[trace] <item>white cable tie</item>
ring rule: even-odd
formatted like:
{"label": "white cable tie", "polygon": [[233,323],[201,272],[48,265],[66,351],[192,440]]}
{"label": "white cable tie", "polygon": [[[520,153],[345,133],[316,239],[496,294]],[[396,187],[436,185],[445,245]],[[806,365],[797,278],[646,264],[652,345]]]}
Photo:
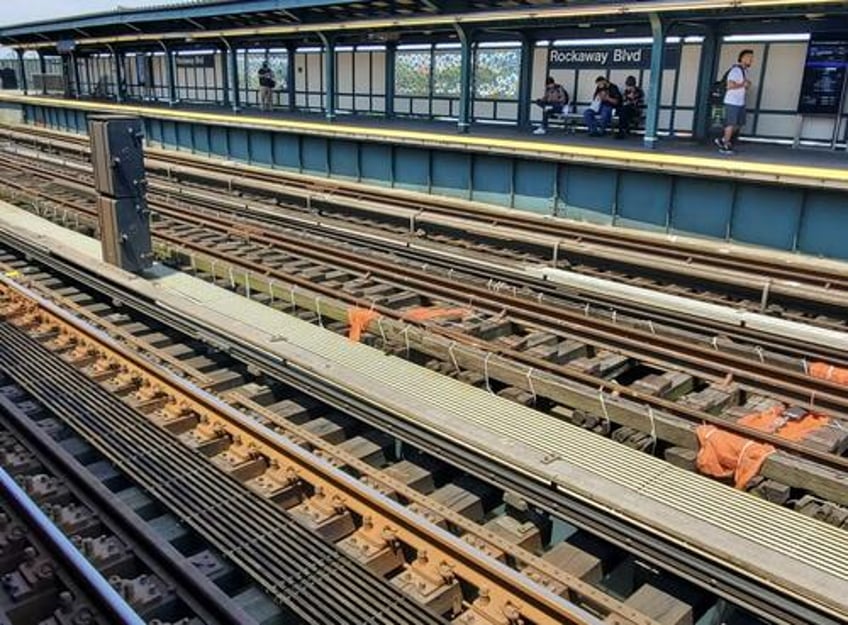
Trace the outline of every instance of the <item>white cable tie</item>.
{"label": "white cable tie", "polygon": [[456,374],[461,374],[461,370],[458,364],[456,357],[454,353],[454,349],[456,346],[456,342],[455,340],[451,342],[448,350],[451,361],[456,370]]}
{"label": "white cable tie", "polygon": [[290,301],[293,313],[297,311],[297,306],[295,296],[295,291],[298,285],[290,285]]}
{"label": "white cable tie", "polygon": [[713,337],[712,341],[712,345],[714,349],[714,350],[719,351],[718,341],[718,337],[717,335]]}
{"label": "white cable tie", "polygon": [[651,333],[655,335],[656,333],[652,320],[649,319],[648,321],[648,325],[651,332]]}
{"label": "white cable tie", "polygon": [[316,312],[318,316],[318,322],[320,327],[324,328],[322,315],[320,307],[320,296],[316,296],[315,298],[315,302]]}
{"label": "white cable tie", "polygon": [[652,439],[652,447],[651,451],[652,455],[656,452],[657,439],[656,430],[656,426],[654,414],[653,410],[651,405],[647,405],[647,409],[651,428],[650,435]]}
{"label": "white cable tie", "polygon": [[814,409],[815,405],[815,398],[816,392],[814,389],[811,393],[810,400],[810,407],[811,411]]}
{"label": "white cable tie", "polygon": [[754,347],[755,352],[758,356],[760,360],[761,364],[765,362],[764,357],[764,352],[761,346],[758,345]]}
{"label": "white cable tie", "polygon": [[496,287],[493,279],[491,278],[490,278],[487,283],[487,290],[491,290],[489,291],[495,290],[496,292]]}
{"label": "white cable tie", "polygon": [[584,308],[584,316],[588,317],[590,313],[590,304],[591,303],[587,302]]}
{"label": "white cable tie", "polygon": [[490,394],[494,394],[490,384],[488,365],[489,360],[492,355],[492,352],[487,352],[486,356],[484,360],[484,368],[485,384],[487,389]]}
{"label": "white cable tie", "polygon": [[230,287],[231,289],[235,289],[236,285],[236,283],[232,266],[229,266],[228,271],[229,278],[230,282]]}
{"label": "white cable tie", "polygon": [[245,295],[248,299],[251,298],[250,272],[246,270],[244,275],[245,281]]}
{"label": "white cable tie", "polygon": [[544,296],[544,294],[543,292],[539,292],[537,296],[537,302],[541,304]]}
{"label": "white cable tie", "polygon": [[273,304],[275,300],[274,286],[275,282],[273,279],[269,279],[268,282],[268,288],[270,299],[270,303]]}
{"label": "white cable tie", "polygon": [[805,375],[809,375],[809,366],[808,362],[806,358],[802,358],[802,365]]}
{"label": "white cable tie", "polygon": [[382,322],[382,317],[378,317],[377,322],[378,328],[381,336],[383,349],[387,349],[388,343],[385,332]]}
{"label": "white cable tie", "polygon": [[190,266],[193,275],[196,275],[197,273],[196,258],[194,253],[190,253],[189,255],[190,261]]}
{"label": "white cable tie", "polygon": [[411,326],[405,325],[402,331],[405,341],[407,360],[410,356],[411,352],[411,348],[409,336],[409,331]]}
{"label": "white cable tie", "polygon": [[603,388],[601,385],[598,390],[599,394],[599,399],[603,414],[605,419],[608,433],[611,430],[611,420],[606,406],[605,399],[603,393]]}
{"label": "white cable tie", "polygon": [[612,319],[612,323],[615,324],[617,323],[617,310],[613,308],[611,317]]}
{"label": "white cable tie", "polygon": [[535,406],[537,402],[537,394],[534,387],[532,379],[533,369],[532,367],[528,369],[526,376],[528,383],[529,389],[532,395],[533,405]]}

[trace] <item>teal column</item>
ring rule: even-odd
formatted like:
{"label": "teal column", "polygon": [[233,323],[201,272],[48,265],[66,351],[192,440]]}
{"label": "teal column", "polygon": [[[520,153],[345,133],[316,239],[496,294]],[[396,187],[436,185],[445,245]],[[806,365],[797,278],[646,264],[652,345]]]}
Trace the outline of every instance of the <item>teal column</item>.
{"label": "teal column", "polygon": [[385,101],[385,117],[394,117],[395,112],[394,105],[395,94],[396,62],[397,43],[393,42],[387,42],[385,50],[385,69],[384,73],[385,83],[384,87]]}
{"label": "teal column", "polygon": [[230,72],[232,87],[232,97],[231,101],[233,113],[237,113],[240,109],[240,90],[238,70],[238,58],[237,49],[228,44],[227,43],[228,52],[228,56],[230,67]]}
{"label": "teal column", "polygon": [[296,68],[295,64],[297,45],[293,43],[289,43],[286,47],[287,55],[287,70],[286,75],[287,93],[288,107],[289,111],[296,111]]}
{"label": "teal column", "polygon": [[230,107],[229,73],[228,48],[223,44],[219,49],[221,53],[222,62],[221,66],[222,70],[221,77],[222,99],[222,103],[224,107]]}
{"label": "teal column", "polygon": [[177,101],[177,91],[175,65],[173,50],[166,47],[164,60],[165,59],[168,87],[168,96],[169,106],[174,106]]}
{"label": "teal column", "polygon": [[19,62],[20,82],[20,87],[25,95],[28,95],[28,83],[27,78],[26,67],[23,50],[17,50],[18,62]]}
{"label": "teal column", "polygon": [[665,37],[665,29],[661,19],[655,12],[649,15],[653,37],[652,50],[650,84],[648,93],[646,115],[644,142],[645,147],[652,149],[656,147],[658,140],[657,134],[661,101],[662,74],[664,65]]}
{"label": "teal column", "polygon": [[324,67],[325,89],[325,116],[328,121],[332,122],[336,116],[335,105],[336,107],[336,63],[335,42],[333,37],[320,33],[319,34],[324,44]]}
{"label": "teal column", "polygon": [[709,99],[711,88],[717,73],[716,67],[718,62],[718,44],[719,38],[715,28],[711,28],[705,35],[702,43],[696,94],[693,132],[696,139],[701,140],[708,138],[711,122],[711,105]]}
{"label": "teal column", "polygon": [[124,91],[123,68],[123,59],[119,52],[113,50],[113,61],[115,66],[116,86],[116,99],[118,103],[124,102]]}
{"label": "teal column", "polygon": [[465,133],[469,132],[471,121],[472,95],[473,67],[473,56],[471,32],[467,30],[461,25],[456,25],[455,28],[458,34],[461,44],[461,65],[460,88],[460,95],[458,129],[460,133]]}
{"label": "teal column", "polygon": [[521,40],[521,58],[519,79],[518,124],[519,128],[529,128],[530,124],[530,116],[532,93],[532,84],[534,53],[534,40],[527,33],[522,33]]}
{"label": "teal column", "polygon": [[43,53],[39,51],[37,52],[39,61],[39,70],[42,76],[42,95],[47,95],[47,84],[45,78],[47,72],[46,63],[46,59]]}
{"label": "teal column", "polygon": [[82,96],[81,80],[78,61],[77,57],[72,52],[70,55],[70,62],[72,66],[72,73],[74,84],[74,97],[78,99]]}

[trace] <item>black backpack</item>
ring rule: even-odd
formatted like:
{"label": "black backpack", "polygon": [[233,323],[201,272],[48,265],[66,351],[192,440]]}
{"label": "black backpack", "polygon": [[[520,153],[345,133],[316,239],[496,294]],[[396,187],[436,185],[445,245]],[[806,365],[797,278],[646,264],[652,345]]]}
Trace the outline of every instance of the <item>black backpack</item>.
{"label": "black backpack", "polygon": [[720,80],[714,82],[710,90],[709,97],[710,104],[718,106],[719,105],[723,105],[727,89],[727,80],[730,72],[736,67],[742,67],[737,63],[728,68]]}

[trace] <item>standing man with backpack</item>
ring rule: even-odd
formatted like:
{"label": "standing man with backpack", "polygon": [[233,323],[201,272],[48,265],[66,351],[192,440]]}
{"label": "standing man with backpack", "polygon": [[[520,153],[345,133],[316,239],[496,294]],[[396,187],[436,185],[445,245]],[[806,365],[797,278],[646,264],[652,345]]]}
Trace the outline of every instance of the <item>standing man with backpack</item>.
{"label": "standing man with backpack", "polygon": [[258,72],[260,102],[261,110],[268,111],[272,111],[272,98],[273,90],[276,85],[274,73],[267,60],[263,62]]}
{"label": "standing man with backpack", "polygon": [[722,154],[734,154],[733,146],[735,138],[746,122],[746,104],[747,92],[751,85],[747,72],[753,64],[754,54],[753,50],[746,49],[740,52],[737,62],[729,69],[724,78],[725,91],[723,100],[724,108],[724,129],[723,136],[715,139],[715,143]]}

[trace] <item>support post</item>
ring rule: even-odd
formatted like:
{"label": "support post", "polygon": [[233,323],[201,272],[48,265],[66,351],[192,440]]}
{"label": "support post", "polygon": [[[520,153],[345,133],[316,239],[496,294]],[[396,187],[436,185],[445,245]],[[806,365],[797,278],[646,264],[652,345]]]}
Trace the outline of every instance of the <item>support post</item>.
{"label": "support post", "polygon": [[696,139],[702,141],[708,138],[711,122],[711,105],[709,98],[711,87],[715,79],[718,59],[718,44],[719,38],[716,30],[713,26],[705,35],[701,47],[701,51],[696,94],[693,132]]}
{"label": "support post", "polygon": [[228,41],[224,39],[224,43],[228,50],[228,56],[230,67],[230,72],[232,87],[232,97],[231,101],[233,113],[237,113],[240,109],[240,90],[238,70],[238,55],[236,49],[232,47]]}
{"label": "support post", "polygon": [[530,127],[530,114],[532,94],[532,84],[534,53],[534,40],[528,33],[521,33],[521,56],[519,80],[518,123],[519,128],[525,129]]}
{"label": "support post", "polygon": [[459,133],[468,133],[470,128],[471,118],[473,66],[472,33],[461,25],[455,24],[455,29],[461,42],[461,64],[460,87],[460,95],[458,129]]}
{"label": "support post", "polygon": [[225,108],[230,106],[229,74],[228,51],[226,46],[222,45],[220,48],[221,56],[221,78],[222,100],[222,104]]}
{"label": "support post", "polygon": [[18,58],[20,75],[21,79],[20,85],[22,90],[25,95],[28,95],[28,86],[25,61],[24,56],[24,50],[17,50],[17,54]]}
{"label": "support post", "polygon": [[116,85],[116,101],[119,103],[123,102],[124,98],[123,77],[123,65],[121,56],[118,51],[117,51],[110,47],[112,53],[112,57],[115,69]]}
{"label": "support post", "polygon": [[286,76],[287,98],[287,104],[288,110],[292,112],[296,110],[296,55],[297,45],[294,43],[289,43],[286,45],[287,59]]}
{"label": "support post", "polygon": [[650,12],[649,16],[653,38],[651,64],[651,72],[646,114],[646,129],[644,137],[644,146],[650,149],[654,149],[658,141],[658,129],[661,100],[662,77],[664,65],[665,39],[665,29],[662,21],[658,14]]}
{"label": "support post", "polygon": [[325,116],[328,121],[332,122],[336,116],[336,63],[335,42],[333,37],[322,33],[318,33],[324,45],[324,68],[325,90]]}
{"label": "support post", "polygon": [[46,76],[47,72],[45,55],[40,51],[36,54],[38,54],[39,64],[39,70],[42,77],[42,95],[47,95],[47,87]]}
{"label": "support post", "polygon": [[385,66],[384,77],[385,81],[384,90],[384,104],[385,115],[388,119],[395,116],[395,94],[396,62],[397,42],[386,42],[385,55]]}
{"label": "support post", "polygon": [[165,52],[165,59],[167,79],[168,95],[168,102],[169,106],[174,106],[177,100],[176,77],[173,50],[168,47],[164,44],[162,44]]}
{"label": "support post", "polygon": [[70,62],[72,66],[72,73],[74,84],[74,93],[76,99],[80,99],[82,96],[82,86],[78,60],[75,54],[71,53],[70,56]]}

